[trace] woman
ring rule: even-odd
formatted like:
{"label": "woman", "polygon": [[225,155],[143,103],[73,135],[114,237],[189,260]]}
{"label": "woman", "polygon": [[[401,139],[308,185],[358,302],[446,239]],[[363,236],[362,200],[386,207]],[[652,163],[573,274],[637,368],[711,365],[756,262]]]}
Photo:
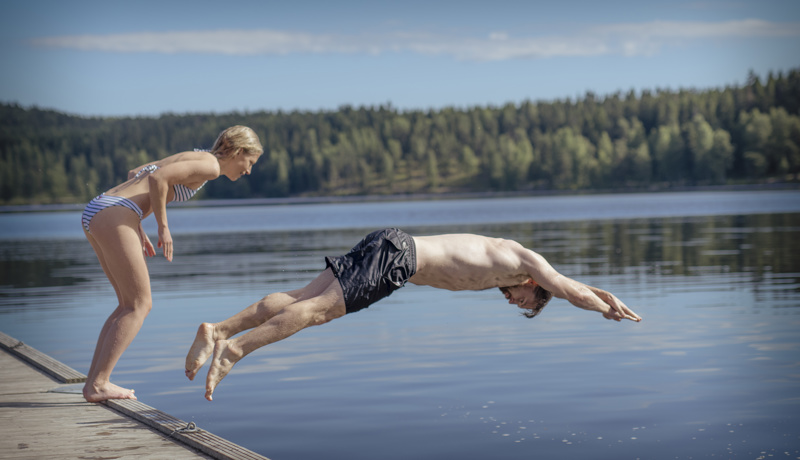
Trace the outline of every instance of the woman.
{"label": "woman", "polygon": [[235,182],[243,175],[249,175],[252,167],[263,153],[258,137],[251,129],[243,126],[234,126],[221,133],[210,151],[185,151],[145,165],[130,171],[128,181],[111,189],[93,200],[86,206],[82,218],[85,235],[95,251],[105,273],[115,290],[119,304],[104,324],[99,337],[83,393],[86,401],[95,402],[110,399],[136,399],[133,390],[122,388],[110,382],[110,376],[115,365],[138,332],[152,305],[150,282],[145,256],[154,256],[156,251],[141,226],[141,220],[153,212],[158,225],[158,245],[169,262],[173,256],[173,243],[167,222],[166,202],[188,200],[208,181],[223,175]]}

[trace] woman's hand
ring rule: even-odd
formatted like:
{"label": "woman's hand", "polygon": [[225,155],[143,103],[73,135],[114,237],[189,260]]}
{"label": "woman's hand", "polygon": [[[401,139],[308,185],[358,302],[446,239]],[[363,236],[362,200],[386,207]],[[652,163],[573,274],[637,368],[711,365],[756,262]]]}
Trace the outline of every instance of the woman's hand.
{"label": "woman's hand", "polygon": [[164,256],[168,261],[172,261],[173,253],[173,243],[170,232],[168,228],[164,226],[159,226],[158,234],[159,233],[158,247],[162,248]]}
{"label": "woman's hand", "polygon": [[155,249],[146,233],[144,231],[140,222],[139,227],[139,233],[144,254],[148,257],[152,257],[156,254]]}

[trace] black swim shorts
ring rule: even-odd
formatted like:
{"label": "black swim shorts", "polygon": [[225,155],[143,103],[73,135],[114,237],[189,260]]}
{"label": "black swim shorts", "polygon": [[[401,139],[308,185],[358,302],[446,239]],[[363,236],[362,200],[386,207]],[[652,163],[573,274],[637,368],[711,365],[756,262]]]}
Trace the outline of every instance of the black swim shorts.
{"label": "black swim shorts", "polygon": [[346,313],[356,312],[367,307],[390,294],[404,285],[416,273],[416,256],[414,240],[411,236],[398,229],[391,228],[373,232],[368,235],[345,255],[337,257],[325,257],[326,264],[337,278],[343,291],[346,308]]}

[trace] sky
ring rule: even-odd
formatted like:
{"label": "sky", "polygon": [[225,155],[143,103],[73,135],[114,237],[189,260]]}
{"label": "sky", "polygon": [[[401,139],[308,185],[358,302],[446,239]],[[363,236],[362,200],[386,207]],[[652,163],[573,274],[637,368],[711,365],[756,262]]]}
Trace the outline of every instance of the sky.
{"label": "sky", "polygon": [[601,97],[617,92],[717,88],[743,84],[751,70],[761,77],[800,68],[800,0],[622,0],[598,1],[412,0],[392,1],[230,0],[226,1],[4,0],[0,4],[0,101],[88,116],[157,116],[162,114],[335,110],[347,104],[354,107],[388,105],[400,110],[463,108],[582,98],[590,91]]}

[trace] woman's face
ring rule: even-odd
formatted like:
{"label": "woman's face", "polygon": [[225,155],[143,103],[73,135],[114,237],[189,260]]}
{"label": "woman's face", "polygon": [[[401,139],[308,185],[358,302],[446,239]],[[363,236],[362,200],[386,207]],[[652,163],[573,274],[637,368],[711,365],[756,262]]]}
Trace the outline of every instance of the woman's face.
{"label": "woman's face", "polygon": [[255,154],[246,154],[240,153],[229,162],[223,172],[230,180],[234,181],[238,180],[241,176],[250,174],[253,166],[261,156],[261,153]]}

